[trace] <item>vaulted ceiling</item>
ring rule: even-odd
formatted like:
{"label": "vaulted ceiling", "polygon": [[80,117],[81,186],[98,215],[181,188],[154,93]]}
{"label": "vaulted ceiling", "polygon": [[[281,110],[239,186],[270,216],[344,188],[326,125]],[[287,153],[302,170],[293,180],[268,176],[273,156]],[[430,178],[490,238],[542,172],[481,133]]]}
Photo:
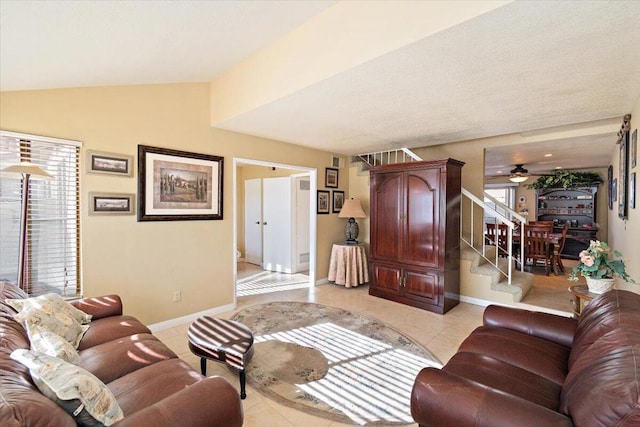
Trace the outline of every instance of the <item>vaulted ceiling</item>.
{"label": "vaulted ceiling", "polygon": [[[415,7],[424,23],[405,41],[357,63],[317,76],[295,90],[273,95],[265,102],[237,111],[211,124],[223,128],[349,155],[403,146],[417,147],[567,126],[579,126],[605,120],[621,121],[623,115],[629,113],[640,95],[640,1],[479,2],[487,5],[473,16],[463,16],[464,9],[480,3],[419,2],[415,3],[307,1],[232,2],[172,1],[120,2],[20,2],[0,1],[0,87],[2,91],[92,86],[212,81],[284,39],[295,37],[297,28],[318,24],[343,10]],[[600,134],[565,140],[565,156],[587,146],[592,147],[581,161],[587,168],[607,163],[615,141]],[[497,168],[527,161],[544,155],[544,143],[524,148],[503,150],[487,157]],[[392,26],[379,25],[370,33],[343,36],[379,39],[381,35],[395,41]],[[332,44],[314,43],[314,56],[320,61],[339,48],[333,38]],[[289,58],[292,68],[297,66],[295,57]],[[306,58],[303,65],[315,65]],[[440,28],[436,24],[451,21]]]}

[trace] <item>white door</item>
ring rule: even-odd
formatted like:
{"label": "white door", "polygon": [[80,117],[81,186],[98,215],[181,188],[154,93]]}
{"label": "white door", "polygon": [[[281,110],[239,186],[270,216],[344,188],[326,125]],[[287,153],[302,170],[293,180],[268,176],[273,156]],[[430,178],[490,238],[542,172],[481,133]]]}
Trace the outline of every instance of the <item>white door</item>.
{"label": "white door", "polygon": [[278,178],[264,178],[263,183],[263,269],[286,273],[294,273],[294,269],[292,253],[292,181],[290,177],[282,177]]}
{"label": "white door", "polygon": [[245,180],[245,193],[244,197],[245,215],[244,229],[245,235],[245,258],[246,262],[258,265],[262,265],[263,249],[262,216],[262,186],[261,179]]}

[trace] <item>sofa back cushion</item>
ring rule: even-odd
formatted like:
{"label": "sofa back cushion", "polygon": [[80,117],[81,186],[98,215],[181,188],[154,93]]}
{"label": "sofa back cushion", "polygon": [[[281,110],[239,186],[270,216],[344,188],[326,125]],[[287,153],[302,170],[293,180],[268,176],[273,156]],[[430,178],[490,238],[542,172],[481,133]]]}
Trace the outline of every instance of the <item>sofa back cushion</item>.
{"label": "sofa back cushion", "polygon": [[632,292],[619,290],[612,290],[601,295],[590,302],[579,318],[569,359],[569,370],[571,371],[574,364],[588,348],[600,338],[614,329],[636,327],[640,324],[640,295]]}
{"label": "sofa back cushion", "polygon": [[16,321],[13,316],[18,312],[15,309],[5,302],[5,299],[11,299],[28,298],[28,295],[18,287],[8,282],[0,281],[0,349],[6,349],[10,354],[14,349],[25,348],[29,349],[30,343],[26,331],[23,326]]}
{"label": "sofa back cushion", "polygon": [[634,328],[626,327],[615,329],[603,335],[583,352],[576,360],[567,376],[561,395],[560,411],[571,418],[576,426],[584,425],[592,427],[625,426],[640,426],[640,322]]}

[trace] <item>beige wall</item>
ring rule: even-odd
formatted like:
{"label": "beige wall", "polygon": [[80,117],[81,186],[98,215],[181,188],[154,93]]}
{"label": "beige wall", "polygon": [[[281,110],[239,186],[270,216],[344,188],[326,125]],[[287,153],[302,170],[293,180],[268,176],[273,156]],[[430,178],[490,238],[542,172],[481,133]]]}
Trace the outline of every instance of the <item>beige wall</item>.
{"label": "beige wall", "polygon": [[[638,284],[629,284],[619,279],[615,280],[617,288],[627,289],[640,294],[640,204],[638,200],[640,193],[638,186],[640,186],[640,157],[639,159],[635,168],[631,168],[631,158],[629,161],[629,174],[636,172],[636,208],[628,210],[628,218],[624,220],[618,217],[617,205],[609,213],[609,218],[608,222],[609,230],[609,245],[623,254],[628,273]],[[635,129],[640,129],[640,97],[636,102],[631,113],[631,135]],[[619,178],[619,151],[615,150],[611,157],[611,163],[614,167],[613,176]]]}
{"label": "beige wall", "polygon": [[[6,130],[83,141],[82,158],[83,162],[87,150],[99,150],[137,156],[137,145],[141,144],[224,156],[224,221],[206,221],[136,222],[136,216],[87,216],[87,194],[91,191],[137,193],[137,179],[87,174],[83,163],[81,178],[82,271],[85,296],[117,293],[123,298],[125,311],[138,317],[145,323],[154,323],[205,310],[234,303],[233,197],[232,180],[233,158],[237,157],[318,168],[318,181],[324,182],[324,168],[330,165],[330,153],[216,129],[210,127],[210,84],[203,83],[90,88],[0,93],[0,128]],[[316,279],[327,277],[331,243],[342,238],[342,221],[335,215],[319,215],[317,222],[317,260]],[[173,290],[182,290],[182,302],[172,303]],[[341,187],[348,187],[348,176],[343,172],[340,177]]]}

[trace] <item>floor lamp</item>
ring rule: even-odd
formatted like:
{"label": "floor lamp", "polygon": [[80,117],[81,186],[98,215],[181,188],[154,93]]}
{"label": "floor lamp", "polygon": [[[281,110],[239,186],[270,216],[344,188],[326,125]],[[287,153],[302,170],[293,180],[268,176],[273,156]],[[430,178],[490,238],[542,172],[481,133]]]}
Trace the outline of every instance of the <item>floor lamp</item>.
{"label": "floor lamp", "polygon": [[21,163],[10,166],[1,170],[3,176],[15,178],[22,178],[21,198],[22,204],[19,241],[18,280],[18,286],[23,290],[28,291],[25,278],[28,261],[27,252],[27,238],[28,216],[29,194],[29,182],[31,178],[36,179],[53,179],[53,176],[38,166],[28,162],[21,162]]}

